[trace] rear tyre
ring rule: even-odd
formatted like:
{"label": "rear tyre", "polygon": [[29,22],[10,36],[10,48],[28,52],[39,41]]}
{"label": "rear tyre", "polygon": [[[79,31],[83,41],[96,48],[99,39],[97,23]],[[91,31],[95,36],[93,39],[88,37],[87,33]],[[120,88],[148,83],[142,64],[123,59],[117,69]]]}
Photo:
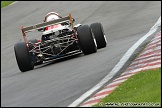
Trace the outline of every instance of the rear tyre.
{"label": "rear tyre", "polygon": [[25,42],[19,42],[15,44],[14,47],[15,54],[17,63],[20,70],[22,72],[28,71],[33,69],[34,68],[34,64],[31,59],[31,57],[28,51],[28,49]]}
{"label": "rear tyre", "polygon": [[107,43],[107,42],[104,32],[102,24],[97,22],[98,23],[94,23],[90,25],[90,27],[92,30],[94,34],[95,40],[96,38],[97,46],[98,49],[106,47]]}
{"label": "rear tyre", "polygon": [[96,41],[90,28],[88,25],[84,25],[82,26],[81,26],[77,28],[78,38],[81,49],[85,55],[97,52],[97,46]]}

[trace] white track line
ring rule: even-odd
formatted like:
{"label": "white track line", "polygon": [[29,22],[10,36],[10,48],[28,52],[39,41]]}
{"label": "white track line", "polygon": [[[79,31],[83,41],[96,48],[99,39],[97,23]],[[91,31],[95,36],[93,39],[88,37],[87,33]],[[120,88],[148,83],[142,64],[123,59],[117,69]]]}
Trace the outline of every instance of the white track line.
{"label": "white track line", "polygon": [[157,30],[160,25],[161,27],[161,15],[158,20],[155,24],[146,35],[145,35],[136,42],[125,54],[115,66],[108,75],[103,78],[105,79],[103,79],[96,85],[85,93],[72,103],[67,107],[75,107],[79,105],[88,98],[95,92],[98,90],[114,76],[124,65],[132,55],[137,48],[150,36]]}
{"label": "white track line", "polygon": [[18,2],[19,1],[16,1],[12,3],[7,6],[10,6]]}

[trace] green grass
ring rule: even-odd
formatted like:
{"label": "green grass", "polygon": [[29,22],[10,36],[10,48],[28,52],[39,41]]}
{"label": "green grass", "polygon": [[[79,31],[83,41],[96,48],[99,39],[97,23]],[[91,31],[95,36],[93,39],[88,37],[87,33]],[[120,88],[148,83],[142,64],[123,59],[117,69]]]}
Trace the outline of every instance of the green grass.
{"label": "green grass", "polygon": [[9,5],[10,4],[14,2],[15,1],[1,1],[1,8],[2,8]]}
{"label": "green grass", "polygon": [[[110,102],[117,103],[125,103],[126,106],[126,102],[131,103],[142,103],[146,102],[149,105],[153,105],[157,103],[157,104],[161,106],[161,68],[154,70],[150,70],[142,72],[140,72],[134,75],[129,78],[118,87],[109,95],[104,98],[97,104],[92,107],[101,107],[101,102],[103,106],[103,107],[107,105],[106,103],[112,103]],[[122,107],[121,105],[120,107]]]}

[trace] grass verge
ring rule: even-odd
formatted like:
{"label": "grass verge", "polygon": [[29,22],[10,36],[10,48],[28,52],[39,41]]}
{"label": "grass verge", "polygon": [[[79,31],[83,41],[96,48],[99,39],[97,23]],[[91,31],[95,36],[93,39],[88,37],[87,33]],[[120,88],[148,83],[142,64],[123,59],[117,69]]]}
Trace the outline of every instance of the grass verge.
{"label": "grass verge", "polygon": [[10,4],[14,2],[15,1],[1,1],[1,8],[2,8],[9,5]]}
{"label": "grass verge", "polygon": [[129,107],[133,105],[136,106],[161,106],[161,68],[158,68],[158,69],[143,71],[136,74],[132,76],[127,80],[120,85],[109,95],[104,98],[97,104],[92,107],[109,107],[115,105],[113,106],[124,107],[129,106]]}

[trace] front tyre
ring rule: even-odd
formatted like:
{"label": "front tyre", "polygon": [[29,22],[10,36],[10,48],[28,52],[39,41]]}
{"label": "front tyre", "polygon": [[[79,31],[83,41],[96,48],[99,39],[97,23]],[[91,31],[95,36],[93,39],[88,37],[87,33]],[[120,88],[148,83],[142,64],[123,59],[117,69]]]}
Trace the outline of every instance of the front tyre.
{"label": "front tyre", "polygon": [[91,30],[89,26],[88,25],[85,25],[78,27],[77,31],[78,35],[78,38],[81,49],[85,55],[97,52],[97,46],[95,40],[95,39]]}
{"label": "front tyre", "polygon": [[34,68],[34,64],[31,59],[30,55],[28,51],[28,49],[25,42],[19,42],[15,44],[14,47],[15,54],[17,63],[20,70],[22,72],[28,71],[33,69]]}
{"label": "front tyre", "polygon": [[104,30],[102,24],[97,22],[98,23],[94,23],[90,25],[90,27],[92,30],[94,34],[95,40],[96,38],[97,46],[98,49],[106,47],[107,43],[106,36],[105,38]]}

